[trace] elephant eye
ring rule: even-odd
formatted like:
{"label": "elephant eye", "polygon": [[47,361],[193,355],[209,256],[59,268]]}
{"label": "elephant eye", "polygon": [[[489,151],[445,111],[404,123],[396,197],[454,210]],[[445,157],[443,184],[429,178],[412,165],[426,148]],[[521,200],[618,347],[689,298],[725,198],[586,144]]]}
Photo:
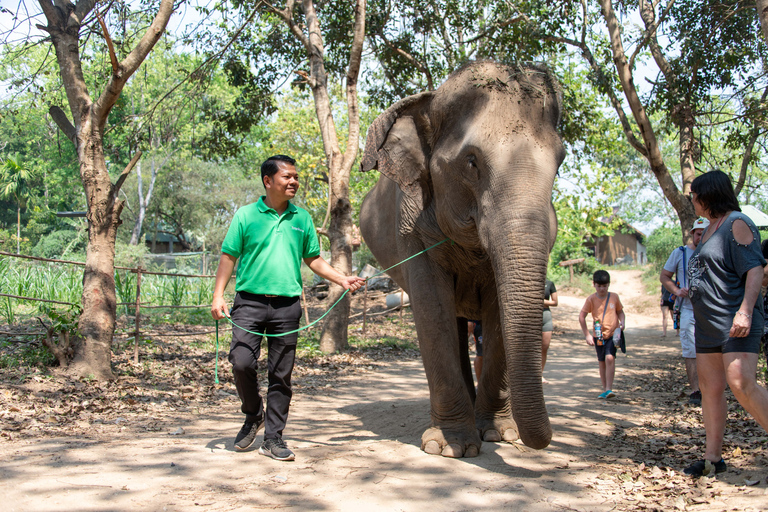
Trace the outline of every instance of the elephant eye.
{"label": "elephant eye", "polygon": [[467,155],[467,173],[465,173],[465,177],[473,181],[479,180],[480,176],[480,172],[477,161],[477,157],[474,155]]}

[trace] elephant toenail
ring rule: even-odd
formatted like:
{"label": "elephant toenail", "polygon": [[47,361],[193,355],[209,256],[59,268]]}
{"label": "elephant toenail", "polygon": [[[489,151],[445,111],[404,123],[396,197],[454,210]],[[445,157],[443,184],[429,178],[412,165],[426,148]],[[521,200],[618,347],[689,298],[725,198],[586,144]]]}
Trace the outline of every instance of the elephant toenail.
{"label": "elephant toenail", "polygon": [[436,455],[441,454],[441,451],[440,446],[438,442],[433,440],[429,440],[425,445],[423,449],[426,453]]}

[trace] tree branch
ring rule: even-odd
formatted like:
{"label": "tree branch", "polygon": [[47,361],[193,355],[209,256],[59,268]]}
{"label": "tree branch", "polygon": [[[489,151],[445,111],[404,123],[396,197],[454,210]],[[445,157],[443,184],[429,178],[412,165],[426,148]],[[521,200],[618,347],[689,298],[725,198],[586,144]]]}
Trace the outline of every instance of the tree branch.
{"label": "tree branch", "polygon": [[98,124],[99,128],[102,132],[109,113],[117,100],[126,82],[144,60],[161,36],[166,27],[174,8],[173,0],[161,0],[160,7],[152,23],[136,46],[119,65],[118,71],[113,74],[108,84],[92,108]]}
{"label": "tree branch", "polygon": [[358,78],[361,65],[361,59],[365,35],[366,0],[358,0],[355,7],[354,34],[350,54],[349,64],[346,76],[346,86],[348,113],[348,132],[347,143],[342,161],[342,167],[346,173],[350,171],[358,152],[360,132],[359,109],[357,91]]}
{"label": "tree branch", "polygon": [[138,150],[137,152],[126,167],[119,177],[116,183],[115,182],[113,193],[116,199],[121,188],[128,176],[130,172],[139,160],[142,154],[141,150]]}
{"label": "tree branch", "polygon": [[119,67],[113,44],[106,25],[101,15],[97,13],[97,18],[101,26],[108,48],[111,63],[113,71],[113,74],[118,74],[119,70]]}
{"label": "tree branch", "polygon": [[385,34],[381,31],[378,35],[388,48],[407,60],[426,76],[427,82],[427,87],[429,91],[435,90],[432,75],[427,65],[417,59],[411,54],[394,45],[395,44],[388,40]]}
{"label": "tree branch", "polygon": [[49,106],[49,113],[56,124],[73,144],[77,146],[76,136],[77,134],[76,129],[68,119],[66,115],[62,109],[55,105]]}

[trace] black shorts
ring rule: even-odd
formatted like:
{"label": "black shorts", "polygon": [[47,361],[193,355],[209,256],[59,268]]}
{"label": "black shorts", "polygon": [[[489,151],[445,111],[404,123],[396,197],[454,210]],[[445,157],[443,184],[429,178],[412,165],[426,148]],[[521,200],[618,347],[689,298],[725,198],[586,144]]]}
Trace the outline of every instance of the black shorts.
{"label": "black shorts", "polygon": [[740,338],[730,337],[722,346],[708,347],[704,347],[696,346],[696,353],[701,353],[705,354],[712,353],[726,353],[739,352],[759,354],[760,350],[761,340],[760,338],[751,334],[749,336]]}
{"label": "black shorts", "polygon": [[609,354],[615,357],[617,352],[617,350],[612,338],[603,341],[603,345],[598,345],[598,340],[595,340],[595,348],[597,356],[598,361],[602,362],[605,361],[606,355]]}
{"label": "black shorts", "polygon": [[666,307],[670,309],[672,309],[674,306],[674,302],[668,301],[661,301],[660,306],[662,307]]}

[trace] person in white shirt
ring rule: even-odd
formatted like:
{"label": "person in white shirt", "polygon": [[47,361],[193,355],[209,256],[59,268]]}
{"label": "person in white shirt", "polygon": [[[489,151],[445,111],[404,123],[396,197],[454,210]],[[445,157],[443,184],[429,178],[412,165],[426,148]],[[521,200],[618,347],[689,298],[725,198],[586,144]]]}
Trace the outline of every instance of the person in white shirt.
{"label": "person in white shirt", "polygon": [[[687,377],[692,391],[688,403],[692,405],[701,405],[701,393],[699,387],[696,363],[695,332],[695,324],[692,305],[688,295],[687,271],[688,261],[699,243],[704,231],[709,225],[709,221],[705,218],[699,218],[694,223],[690,231],[692,235],[692,240],[689,244],[677,248],[671,253],[660,274],[660,280],[663,287],[676,296],[675,307],[680,309],[680,340],[682,348],[682,355],[685,361]],[[676,275],[679,287],[673,279],[673,275]]]}

